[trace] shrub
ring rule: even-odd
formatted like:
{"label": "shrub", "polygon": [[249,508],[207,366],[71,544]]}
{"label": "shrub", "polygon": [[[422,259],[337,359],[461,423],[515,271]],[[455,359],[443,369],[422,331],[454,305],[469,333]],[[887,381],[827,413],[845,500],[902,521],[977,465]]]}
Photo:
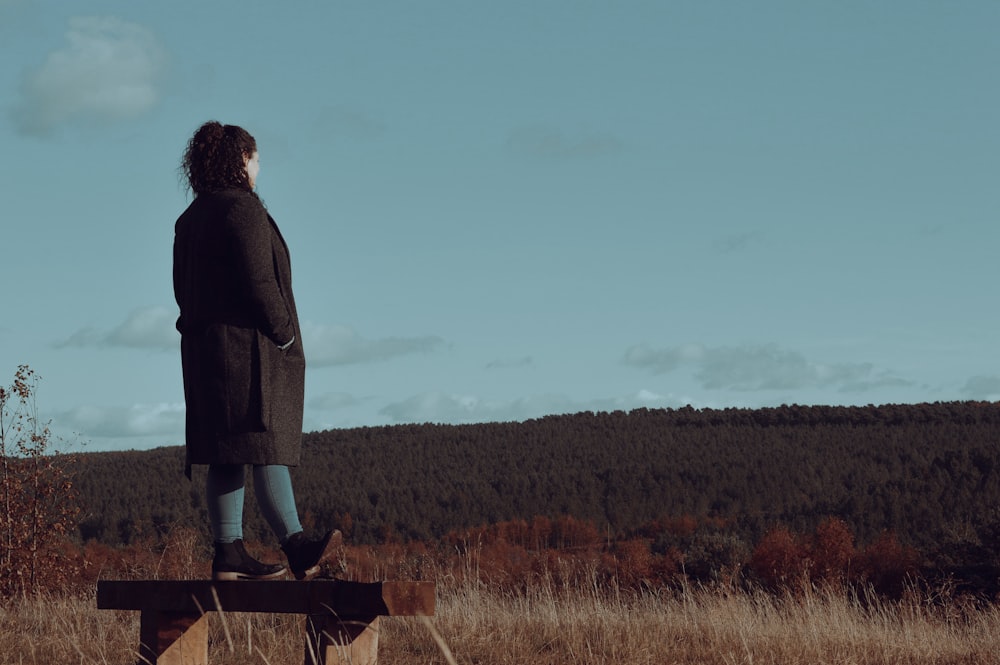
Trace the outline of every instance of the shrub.
{"label": "shrub", "polygon": [[808,566],[806,551],[800,539],[784,526],[778,526],[766,533],[754,550],[749,563],[750,569],[764,585],[773,588],[791,587],[799,583],[807,572]]}
{"label": "shrub", "polygon": [[809,574],[813,581],[829,583],[841,583],[848,580],[852,562],[856,555],[853,534],[847,524],[841,519],[829,516],[819,524],[811,540],[809,553],[810,563]]}
{"label": "shrub", "polygon": [[75,575],[79,563],[66,546],[69,534],[75,531],[78,512],[76,497],[68,467],[73,458],[51,451],[52,441],[48,425],[39,419],[35,398],[39,377],[26,365],[17,368],[12,386],[0,389],[0,538],[0,595],[7,598],[65,588]]}
{"label": "shrub", "polygon": [[876,592],[883,595],[897,598],[901,596],[908,581],[915,577],[918,571],[919,556],[915,549],[902,545],[895,534],[891,532],[883,532],[879,537],[865,548],[861,555],[859,569],[862,579],[869,583]]}

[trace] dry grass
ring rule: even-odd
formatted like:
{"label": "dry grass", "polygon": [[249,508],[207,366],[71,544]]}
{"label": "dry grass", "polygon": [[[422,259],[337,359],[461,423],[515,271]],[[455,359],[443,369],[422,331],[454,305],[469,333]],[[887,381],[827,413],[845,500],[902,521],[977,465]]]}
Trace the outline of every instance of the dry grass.
{"label": "dry grass", "polygon": [[[800,596],[775,596],[764,592],[731,594],[702,590],[673,595],[617,595],[579,590],[566,597],[545,588],[528,597],[478,591],[467,587],[444,592],[435,625],[462,663],[550,663],[554,665],[613,663],[691,663],[724,665],[770,663],[786,665],[952,663],[981,664],[1000,663],[1000,609],[961,610],[918,602],[890,603],[851,598],[843,593],[815,592]],[[393,623],[391,641],[418,646],[425,655],[431,646],[417,623]],[[393,650],[392,663],[445,662],[410,658]]]}
{"label": "dry grass", "polygon": [[[1000,609],[994,606],[975,608],[956,601],[943,603],[915,597],[899,603],[855,598],[841,592],[812,592],[796,595],[690,590],[684,593],[615,594],[593,588],[562,592],[544,583],[528,594],[507,593],[470,582],[459,584],[443,581],[438,584],[438,610],[429,627],[418,618],[382,619],[380,661],[393,664],[448,663],[439,635],[458,663],[555,665],[621,663],[649,664],[692,663],[711,665],[759,664],[804,665],[962,664],[973,665],[1000,663]],[[49,599],[23,601],[0,611],[0,663],[42,665],[61,663],[133,665],[138,631],[138,612],[97,611],[93,599]],[[299,665],[303,659],[301,616],[231,614],[212,617],[210,659],[213,664]]]}

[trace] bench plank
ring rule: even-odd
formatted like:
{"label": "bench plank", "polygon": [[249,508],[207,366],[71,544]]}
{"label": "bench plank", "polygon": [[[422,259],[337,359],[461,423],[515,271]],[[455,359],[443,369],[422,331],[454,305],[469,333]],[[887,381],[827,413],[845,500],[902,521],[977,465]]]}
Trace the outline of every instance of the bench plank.
{"label": "bench plank", "polygon": [[337,580],[285,581],[143,580],[135,581],[120,581],[104,580],[97,583],[97,605],[98,609],[155,610],[163,612],[198,613],[211,611],[315,614],[332,613],[339,616],[433,616],[435,609],[435,587],[433,582],[386,581],[366,583]]}

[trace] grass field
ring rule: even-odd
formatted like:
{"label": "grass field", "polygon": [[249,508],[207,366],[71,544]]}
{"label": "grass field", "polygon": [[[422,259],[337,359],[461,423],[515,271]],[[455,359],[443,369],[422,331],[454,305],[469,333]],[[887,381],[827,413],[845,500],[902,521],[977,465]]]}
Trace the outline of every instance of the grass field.
{"label": "grass field", "polygon": [[[507,593],[477,582],[439,581],[437,613],[428,624],[418,618],[384,618],[381,623],[380,662],[404,665],[421,663],[532,664],[546,663],[554,665],[624,663],[648,664],[691,663],[721,665],[774,663],[784,665],[985,664],[1000,663],[1000,609],[993,605],[974,605],[957,599],[914,595],[898,602],[813,590],[792,594],[694,589],[678,592],[615,593],[594,588],[559,589],[542,583],[525,593]],[[131,665],[137,661],[138,612],[97,611],[93,598],[42,598],[18,601],[0,609],[0,661],[4,664]],[[303,661],[302,617],[278,615],[213,615],[211,619],[210,663],[216,664],[297,665]]]}

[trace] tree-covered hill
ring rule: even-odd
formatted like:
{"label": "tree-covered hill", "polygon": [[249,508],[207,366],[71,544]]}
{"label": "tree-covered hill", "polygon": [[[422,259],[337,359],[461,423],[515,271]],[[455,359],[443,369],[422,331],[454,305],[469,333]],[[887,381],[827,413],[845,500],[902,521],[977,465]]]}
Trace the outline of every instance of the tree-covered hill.
{"label": "tree-covered hill", "polygon": [[[775,523],[808,530],[825,516],[841,517],[864,543],[885,530],[895,531],[903,541],[924,550],[997,522],[1000,488],[1000,404],[974,402],[857,407],[791,406],[763,409],[696,410],[691,408],[552,416],[524,422],[465,425],[407,425],[334,430],[305,434],[303,465],[292,471],[300,510],[319,527],[341,526],[355,543],[439,537],[454,529],[520,518],[569,515],[590,521],[609,535],[627,534],[657,518],[714,516],[725,519],[743,540],[754,542]],[[203,468],[191,483],[183,476],[183,448],[173,447],[140,452],[82,454],[77,458],[76,481],[84,508],[81,536],[109,543],[127,542],[143,532],[178,523],[205,528]],[[248,495],[247,535],[270,539]]]}

